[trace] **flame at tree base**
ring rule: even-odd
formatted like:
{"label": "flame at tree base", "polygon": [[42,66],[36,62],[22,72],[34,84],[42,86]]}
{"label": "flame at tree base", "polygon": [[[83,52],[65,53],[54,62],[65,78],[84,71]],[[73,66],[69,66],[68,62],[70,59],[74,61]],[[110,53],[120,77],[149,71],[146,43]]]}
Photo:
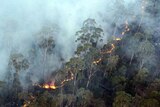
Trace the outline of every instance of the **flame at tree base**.
{"label": "flame at tree base", "polygon": [[58,88],[55,84],[44,84],[42,88],[49,89],[53,89],[54,90]]}
{"label": "flame at tree base", "polygon": [[74,79],[74,75],[71,71],[70,74],[71,72],[71,77],[63,80],[60,84],[61,85],[57,85],[56,87],[55,82],[55,81],[50,82],[52,83],[46,83],[42,85],[36,84],[33,85],[36,86],[37,86],[41,88],[54,90],[58,88],[60,88],[64,86],[66,82],[68,82]]}

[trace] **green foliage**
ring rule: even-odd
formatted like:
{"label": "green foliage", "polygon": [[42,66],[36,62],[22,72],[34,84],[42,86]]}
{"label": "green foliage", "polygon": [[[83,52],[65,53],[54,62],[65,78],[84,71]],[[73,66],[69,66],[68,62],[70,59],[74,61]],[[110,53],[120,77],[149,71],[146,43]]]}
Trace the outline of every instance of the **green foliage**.
{"label": "green foliage", "polygon": [[130,107],[131,106],[132,96],[129,94],[124,92],[124,91],[120,91],[116,93],[116,96],[114,100],[113,107]]}
{"label": "green foliage", "polygon": [[114,85],[118,85],[125,82],[126,80],[127,79],[123,76],[115,76],[113,77],[112,78],[112,84]]}
{"label": "green foliage", "polygon": [[159,78],[155,78],[155,80],[151,83],[149,88],[152,90],[158,90],[156,91],[160,90],[160,79]]}
{"label": "green foliage", "polygon": [[[150,41],[146,40],[146,41],[141,42],[139,48],[138,49],[138,53],[137,54],[140,61],[140,70],[142,68],[144,64],[148,64],[149,63],[151,65],[155,64],[154,63],[154,61],[155,57],[154,59],[155,49],[153,45]],[[152,60],[153,61],[150,60],[151,58]]]}
{"label": "green foliage", "polygon": [[127,71],[127,67],[123,65],[123,66],[118,69],[118,75],[125,76]]}
{"label": "green foliage", "polygon": [[150,91],[152,92],[148,93],[148,97],[150,98],[154,98],[159,100],[160,94],[160,92],[158,91]]}
{"label": "green foliage", "polygon": [[85,52],[89,51],[90,47],[91,49],[91,44],[84,44],[84,46],[81,46],[81,45],[77,47],[77,49],[75,53],[75,54],[79,55],[83,52]]}
{"label": "green foliage", "polygon": [[18,72],[22,70],[25,70],[29,68],[29,62],[23,55],[19,53],[14,53],[16,54],[11,54],[10,59],[9,66],[12,65],[13,65],[17,73]]}
{"label": "green foliage", "polygon": [[77,102],[77,106],[80,107],[78,106],[86,107],[91,104],[92,98],[93,100],[93,96],[92,92],[88,91],[90,90],[85,90],[84,88],[80,88],[77,92],[76,97],[77,95],[78,101]]}
{"label": "green foliage", "polygon": [[[101,40],[103,34],[103,30],[98,26],[94,19],[88,19],[84,21],[82,28],[76,33],[77,37],[77,48],[74,57],[71,57],[68,62],[63,63],[63,67],[58,70],[58,72],[53,72],[51,76],[50,80],[54,79],[58,88],[54,90],[47,89],[43,89],[43,86],[39,86],[37,90],[33,88],[32,90],[28,90],[29,93],[22,91],[21,83],[19,76],[19,72],[23,70],[27,70],[29,67],[29,60],[19,53],[11,54],[9,62],[8,71],[8,85],[13,82],[12,89],[7,88],[11,94],[7,94],[5,99],[14,97],[18,101],[24,99],[29,103],[28,107],[104,107],[108,106],[119,107],[159,107],[160,101],[160,86],[159,71],[157,74],[159,67],[152,66],[154,62],[156,55],[156,47],[154,46],[152,38],[153,30],[149,29],[145,30],[139,29],[139,32],[132,31],[132,29],[137,31],[137,25],[135,24],[129,26],[131,31],[120,40],[116,40],[112,36],[109,41],[102,48],[97,45]],[[41,51],[44,52],[43,61],[43,65],[47,64],[45,60],[49,60],[46,57],[52,53],[55,46],[55,42],[52,36],[54,29],[45,28],[37,35],[41,35],[42,37],[38,44]],[[125,7],[120,3],[123,1],[117,1],[118,7],[122,7],[125,11]],[[32,85],[31,78],[27,75],[26,77],[31,86]],[[34,96],[34,100],[28,98],[30,92]],[[11,69],[14,68],[16,72],[12,75]],[[154,73],[157,73],[156,78],[149,78],[155,75]],[[153,68],[156,72],[152,72]],[[2,81],[2,88],[4,83]],[[0,97],[3,96],[3,93]],[[3,90],[5,90],[6,86]],[[1,87],[1,81],[0,84]]]}
{"label": "green foliage", "polygon": [[88,19],[86,20],[85,20],[82,27],[80,31],[76,32],[76,34],[78,37],[76,41],[76,42],[80,43],[78,45],[78,47],[75,53],[78,55],[82,54],[82,53],[86,54],[92,46],[95,47],[96,47],[96,46],[102,35],[103,30],[99,27],[97,27],[97,25],[94,19]]}
{"label": "green foliage", "polygon": [[117,55],[113,56],[111,56],[107,59],[108,61],[107,66],[108,70],[113,71],[111,70],[116,69],[117,64],[119,60],[119,56]]}
{"label": "green foliage", "polygon": [[160,106],[158,101],[155,99],[145,99],[141,101],[140,106],[141,107],[159,107]]}
{"label": "green foliage", "polygon": [[139,70],[135,77],[135,80],[138,84],[140,81],[140,83],[145,81],[148,76],[149,71],[147,70],[149,69],[143,68],[140,70]]}
{"label": "green foliage", "polygon": [[105,105],[105,101],[104,103],[103,99],[97,99],[93,100],[93,101],[92,105],[95,107],[107,107]]}
{"label": "green foliage", "polygon": [[142,57],[142,55],[144,55],[143,58],[145,55],[149,56],[153,54],[154,54],[155,50],[154,46],[153,45],[150,41],[146,40],[146,41],[141,42],[139,47],[138,50],[140,56]]}
{"label": "green foliage", "polygon": [[72,69],[70,70],[74,72],[72,73],[76,73],[80,70],[83,70],[84,68],[84,64],[83,59],[82,59],[78,57],[73,57],[75,58],[71,58],[69,62],[66,63],[66,68],[68,69]]}
{"label": "green foliage", "polygon": [[42,37],[39,43],[38,44],[40,48],[46,50],[46,51],[48,54],[52,54],[55,46],[55,41],[52,36],[48,36],[50,37]]}

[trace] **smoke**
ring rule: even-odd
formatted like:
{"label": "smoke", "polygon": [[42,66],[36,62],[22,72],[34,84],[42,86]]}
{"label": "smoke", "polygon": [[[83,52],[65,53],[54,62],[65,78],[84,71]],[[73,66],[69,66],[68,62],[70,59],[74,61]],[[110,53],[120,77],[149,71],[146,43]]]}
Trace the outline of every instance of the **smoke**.
{"label": "smoke", "polygon": [[[105,35],[104,39],[105,41],[109,35],[110,37],[111,25],[114,21],[118,25],[124,23],[126,19],[129,21],[134,20],[133,15],[141,15],[140,11],[141,6],[137,0],[125,0],[120,2],[119,0],[71,0],[25,0],[4,0],[6,1],[1,1],[0,10],[0,49],[0,57],[1,61],[0,68],[0,80],[3,80],[5,76],[4,76],[8,64],[8,60],[10,55],[13,50],[21,53],[27,56],[33,44],[39,37],[35,34],[40,31],[42,27],[48,24],[53,24],[58,30],[53,36],[56,42],[55,53],[60,53],[63,58],[67,60],[73,55],[75,47],[75,32],[81,28],[83,21],[87,19],[87,18],[91,18],[95,19],[98,24],[101,25]],[[49,61],[54,65],[53,71],[59,64],[58,54],[52,57],[53,61]],[[38,70],[35,71],[38,72]]]}

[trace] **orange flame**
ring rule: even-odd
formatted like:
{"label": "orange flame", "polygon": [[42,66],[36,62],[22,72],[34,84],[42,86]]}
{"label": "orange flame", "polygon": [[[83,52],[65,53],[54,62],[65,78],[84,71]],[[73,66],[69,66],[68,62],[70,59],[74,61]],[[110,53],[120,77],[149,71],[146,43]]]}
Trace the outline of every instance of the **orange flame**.
{"label": "orange flame", "polygon": [[58,89],[56,88],[58,87],[53,84],[45,84],[42,86],[41,87],[45,89],[51,89],[53,90]]}
{"label": "orange flame", "polygon": [[111,52],[115,49],[115,45],[113,44],[111,44],[112,47],[109,51],[101,52],[101,54],[108,54],[113,53]]}
{"label": "orange flame", "polygon": [[128,23],[128,21],[126,21],[125,24],[125,30],[120,34],[123,35],[128,32],[130,31]]}
{"label": "orange flame", "polygon": [[114,40],[119,41],[122,39],[120,38],[116,38],[115,36]]}
{"label": "orange flame", "polygon": [[50,89],[54,89],[53,90],[57,88],[55,85],[50,85]]}
{"label": "orange flame", "polygon": [[[70,81],[74,79],[74,75],[70,70],[71,75],[70,78],[65,79],[61,82],[59,86],[56,86],[54,82],[53,82],[50,84],[46,84],[42,85],[42,86],[38,84],[33,84],[36,86],[46,89],[50,89],[54,90],[58,88],[62,87],[66,84],[64,83]],[[112,48],[111,49],[107,51],[101,52],[101,54],[105,54],[112,53],[112,52],[115,48],[115,45],[113,44],[111,44]],[[92,63],[96,65],[102,61],[102,58],[100,58],[96,60],[92,62]],[[117,38],[114,40],[118,40],[116,41],[121,40],[121,38]]]}
{"label": "orange flame", "polygon": [[102,59],[100,58],[97,60],[93,61],[93,64],[97,64],[96,65],[101,62]]}
{"label": "orange flame", "polygon": [[46,89],[52,89],[54,90],[58,87],[56,86],[54,81],[51,82],[53,83],[48,84],[44,84],[42,87]]}
{"label": "orange flame", "polygon": [[119,41],[121,40],[121,38],[117,38],[114,40]]}
{"label": "orange flame", "polygon": [[53,82],[49,84],[47,83],[43,85],[35,84],[34,85],[34,86],[38,86],[38,87],[46,89],[50,89],[54,90],[58,88],[62,87],[66,84],[64,83],[70,81],[74,79],[74,75],[71,71],[71,77],[63,80],[58,87],[57,85],[56,87],[54,80]]}
{"label": "orange flame", "polygon": [[64,86],[64,83],[70,81],[74,79],[74,75],[71,71],[71,77],[62,81],[61,84],[61,86]]}
{"label": "orange flame", "polygon": [[30,104],[25,104],[21,107],[26,107]]}
{"label": "orange flame", "polygon": [[[65,79],[61,82],[59,86],[56,86],[54,82],[53,82],[50,84],[46,84],[42,85],[42,86],[38,84],[34,84],[34,85],[42,88],[55,90],[56,89],[64,86],[66,84],[64,83],[70,81],[74,79],[74,74],[70,71],[71,75],[70,78]],[[111,44],[112,48],[111,49],[107,51],[101,52],[101,54],[106,54],[113,53],[111,52],[115,49],[115,45],[113,44]],[[102,61],[102,58],[100,58],[96,60],[92,62],[92,63],[96,65]],[[115,38],[116,42],[117,41],[121,40],[121,38]]]}
{"label": "orange flame", "polygon": [[44,84],[43,88],[48,89],[51,87],[47,84]]}

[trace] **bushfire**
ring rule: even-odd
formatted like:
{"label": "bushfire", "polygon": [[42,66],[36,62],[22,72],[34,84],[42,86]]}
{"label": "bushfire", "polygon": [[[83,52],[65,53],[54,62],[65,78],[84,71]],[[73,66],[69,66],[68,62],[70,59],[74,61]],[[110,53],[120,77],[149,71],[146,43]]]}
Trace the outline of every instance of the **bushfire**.
{"label": "bushfire", "polygon": [[111,48],[112,47],[110,50],[106,51],[101,51],[101,54],[108,54],[113,53],[111,52],[115,49],[115,45],[113,44],[111,44]]}
{"label": "bushfire", "polygon": [[54,89],[52,90],[59,88],[54,84],[45,84],[44,83],[43,88],[48,89]]}
{"label": "bushfire", "polygon": [[[42,85],[38,84],[34,84],[34,86],[37,86],[41,88],[55,90],[56,89],[64,86],[66,82],[70,81],[74,79],[74,75],[71,71],[70,76],[70,78],[65,79],[59,84],[61,85],[55,85],[55,82],[47,83],[46,83]],[[111,47],[111,49],[109,50],[104,51],[100,51],[100,54],[111,54],[115,48],[115,46],[112,42]],[[127,20],[125,23],[125,30],[126,31],[122,32],[122,36],[123,35],[130,30],[128,24]],[[96,64],[95,65],[99,64],[102,60],[102,58],[100,58],[98,59],[93,61],[92,64]],[[116,41],[119,41],[123,38],[114,37],[115,42]]]}
{"label": "bushfire", "polygon": [[130,31],[130,29],[128,23],[128,21],[126,21],[125,24],[125,30],[120,34],[122,35],[126,35],[124,34]]}
{"label": "bushfire", "polygon": [[100,58],[97,60],[93,61],[93,64],[97,64],[96,65],[101,62],[102,59]]}
{"label": "bushfire", "polygon": [[[113,44],[111,44],[111,49],[107,51],[102,51],[99,53],[104,54],[111,54],[115,48],[115,45]],[[92,63],[96,65],[100,63],[102,60],[102,58],[100,58],[98,59],[93,61]],[[119,37],[116,38],[115,36],[114,40],[117,41],[121,41],[122,38],[117,38]]]}
{"label": "bushfire", "polygon": [[71,77],[62,81],[61,84],[61,86],[64,86],[65,82],[66,82],[70,81],[74,79],[74,75],[71,71]]}
{"label": "bushfire", "polygon": [[[68,82],[74,79],[74,75],[70,70],[70,78],[64,79],[64,80],[60,82],[60,85],[56,85],[55,82],[55,81],[50,82],[52,83],[46,83],[42,85],[38,84],[34,84],[34,86],[37,86],[44,89],[51,90],[55,90],[64,86],[66,82]],[[111,44],[111,49],[103,52],[104,51],[99,52],[102,54],[111,54],[115,48],[115,45],[113,44]],[[98,59],[93,61],[92,63],[96,65],[97,65],[104,59],[100,58]],[[28,107],[28,106],[30,103],[30,101],[26,101],[22,107]],[[120,41],[122,39],[120,38],[116,38],[116,36],[114,40],[116,41]]]}
{"label": "bushfire", "polygon": [[46,83],[42,85],[36,84],[33,85],[36,86],[37,86],[41,88],[54,90],[58,88],[60,88],[64,86],[66,82],[70,81],[74,79],[74,75],[71,71],[71,75],[70,78],[65,79],[59,84],[61,85],[57,85],[56,86],[55,81],[53,81],[50,83]]}
{"label": "bushfire", "polygon": [[122,39],[120,38],[115,38],[116,41],[120,41]]}

